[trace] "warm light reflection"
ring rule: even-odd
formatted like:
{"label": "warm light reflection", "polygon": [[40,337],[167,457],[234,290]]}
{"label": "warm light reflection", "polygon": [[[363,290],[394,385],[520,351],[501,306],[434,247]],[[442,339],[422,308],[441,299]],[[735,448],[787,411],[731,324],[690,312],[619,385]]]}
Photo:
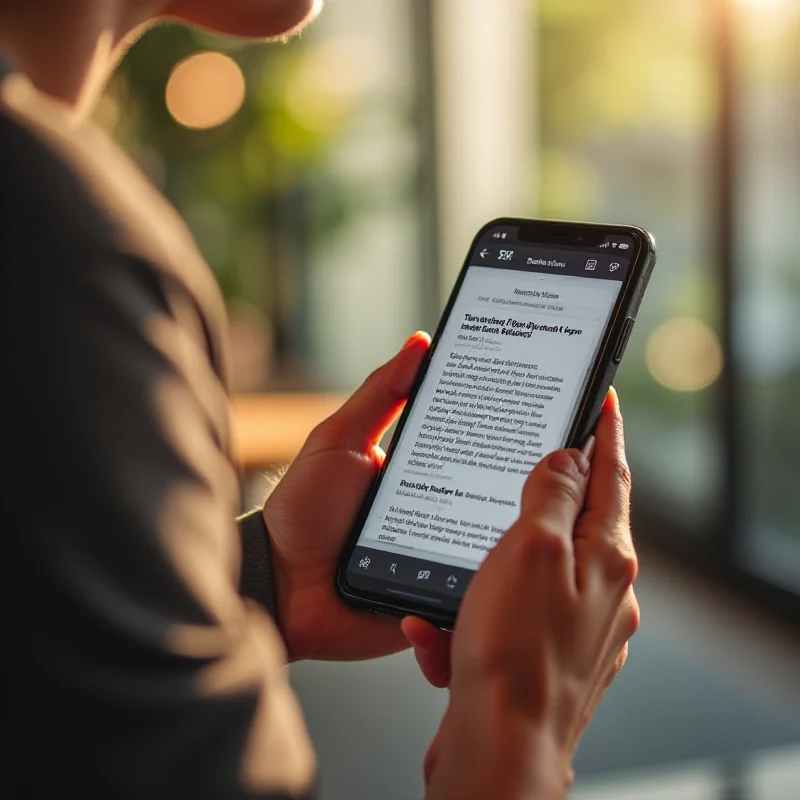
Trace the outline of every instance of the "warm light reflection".
{"label": "warm light reflection", "polygon": [[723,361],[722,349],[718,337],[705,323],[693,318],[673,318],[663,323],[652,331],[647,341],[645,354],[647,367],[655,380],[667,388],[677,391],[696,391],[708,386],[716,380],[721,372]]}
{"label": "warm light reflection", "polygon": [[245,80],[239,65],[229,56],[215,52],[203,52],[192,55],[178,63],[172,71],[166,87],[166,104],[169,112],[178,123],[192,129],[208,129],[223,124],[236,114],[245,99]]}

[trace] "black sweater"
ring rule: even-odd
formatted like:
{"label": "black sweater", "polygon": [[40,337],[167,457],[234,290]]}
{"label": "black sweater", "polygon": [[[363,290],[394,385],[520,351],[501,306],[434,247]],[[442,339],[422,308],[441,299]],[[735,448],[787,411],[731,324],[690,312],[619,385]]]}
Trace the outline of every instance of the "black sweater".
{"label": "black sweater", "polygon": [[3,514],[7,664],[3,783],[3,796],[153,798],[305,797],[313,781],[314,756],[286,676],[284,647],[269,612],[272,596],[268,538],[260,512],[235,525],[239,482],[229,454],[224,345],[225,313],[218,287],[177,213],[112,142],[91,125],[72,127],[66,109],[37,92],[24,78],[7,72],[0,82],[0,272],[2,276]]}

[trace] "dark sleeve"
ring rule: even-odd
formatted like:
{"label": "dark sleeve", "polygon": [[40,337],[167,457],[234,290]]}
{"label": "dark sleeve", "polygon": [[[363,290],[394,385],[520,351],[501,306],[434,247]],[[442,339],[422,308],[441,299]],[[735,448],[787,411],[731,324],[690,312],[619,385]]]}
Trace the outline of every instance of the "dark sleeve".
{"label": "dark sleeve", "polygon": [[4,389],[2,436],[4,450],[3,529],[7,630],[4,646],[9,691],[5,719],[3,784],[10,796],[220,799],[306,797],[313,781],[314,756],[286,674],[284,648],[274,624],[262,608],[239,597],[241,546],[236,526],[237,480],[224,446],[225,396],[200,335],[202,320],[191,294],[140,259],[103,247],[80,231],[94,222],[58,171],[36,180],[15,180],[14,165],[4,158],[0,247]]}
{"label": "dark sleeve", "polygon": [[277,602],[275,592],[269,536],[263,516],[261,507],[241,516],[238,520],[242,551],[242,562],[239,586],[240,595],[258,602],[269,611],[273,619],[277,621]]}

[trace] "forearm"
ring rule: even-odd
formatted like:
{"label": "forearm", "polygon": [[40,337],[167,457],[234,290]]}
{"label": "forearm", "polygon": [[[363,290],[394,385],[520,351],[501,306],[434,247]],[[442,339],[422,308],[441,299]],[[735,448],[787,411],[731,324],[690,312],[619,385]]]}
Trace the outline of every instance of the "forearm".
{"label": "forearm", "polygon": [[569,766],[554,737],[545,724],[520,713],[498,691],[484,687],[463,697],[452,698],[445,729],[442,733],[439,756],[432,772],[426,796],[427,800],[446,800],[457,797],[462,800],[496,797],[505,800],[561,800],[566,797]]}

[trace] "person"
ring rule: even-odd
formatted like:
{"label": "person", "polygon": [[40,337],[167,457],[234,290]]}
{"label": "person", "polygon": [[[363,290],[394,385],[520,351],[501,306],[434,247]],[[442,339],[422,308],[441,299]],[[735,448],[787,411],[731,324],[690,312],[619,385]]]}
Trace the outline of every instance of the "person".
{"label": "person", "polygon": [[519,517],[471,581],[453,636],[410,617],[401,622],[348,609],[334,593],[333,569],[360,502],[381,463],[380,438],[399,413],[430,341],[415,333],[394,358],[373,373],[342,408],[312,432],[301,452],[263,506],[236,522],[238,482],[229,452],[223,305],[217,286],[177,214],[121,151],[86,120],[110,70],[141,28],[167,17],[224,33],[263,38],[287,37],[314,16],[320,4],[304,0],[9,0],[0,5],[0,51],[4,62],[0,94],[0,255],[6,412],[3,416],[7,687],[4,796],[44,798],[74,792],[120,798],[298,798],[313,795],[315,760],[284,666],[297,659],[368,659],[412,646],[430,683],[449,689],[449,705],[424,764],[428,798],[558,798],[567,792],[572,751],[607,684],[620,669],[639,616],[632,588],[637,566],[628,523],[629,482],[618,402],[610,392],[595,433],[582,450],[559,451],[541,460],[525,484]]}

